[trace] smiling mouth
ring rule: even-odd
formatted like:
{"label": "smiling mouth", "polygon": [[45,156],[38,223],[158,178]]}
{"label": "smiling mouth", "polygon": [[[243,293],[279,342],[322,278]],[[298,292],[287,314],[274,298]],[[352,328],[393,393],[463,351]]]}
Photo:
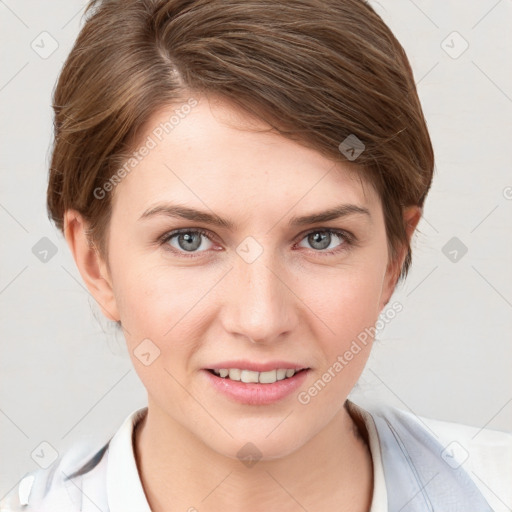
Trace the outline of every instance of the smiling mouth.
{"label": "smiling mouth", "polygon": [[278,369],[261,372],[231,368],[229,369],[208,369],[209,372],[220,378],[247,383],[271,384],[279,381],[288,379],[301,372],[309,370],[305,368],[299,370],[291,369]]}

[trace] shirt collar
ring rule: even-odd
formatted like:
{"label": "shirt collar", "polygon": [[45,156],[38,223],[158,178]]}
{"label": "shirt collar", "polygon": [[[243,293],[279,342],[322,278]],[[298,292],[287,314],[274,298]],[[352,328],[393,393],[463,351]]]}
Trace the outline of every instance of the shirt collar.
{"label": "shirt collar", "polygon": [[347,410],[352,417],[357,416],[362,420],[368,434],[368,442],[372,460],[373,470],[373,487],[371,507],[369,512],[376,512],[384,510],[388,510],[388,503],[387,492],[381,454],[381,449],[376,426],[371,414],[360,406],[347,399]]}
{"label": "shirt collar", "polygon": [[[107,495],[110,512],[151,512],[140,478],[135,458],[133,439],[134,428],[137,424],[147,413],[147,407],[133,411],[126,419],[109,443],[107,471]],[[374,511],[381,505],[387,502],[387,494],[385,485],[378,438],[372,416],[362,408],[349,400],[347,404],[347,408],[351,416],[357,415],[362,418],[368,433],[374,473],[374,487],[370,512]]]}
{"label": "shirt collar", "polygon": [[133,443],[133,433],[135,425],[147,414],[147,406],[133,412],[129,415],[109,443],[107,471],[107,495],[110,512],[151,512],[139,475],[135,458]]}

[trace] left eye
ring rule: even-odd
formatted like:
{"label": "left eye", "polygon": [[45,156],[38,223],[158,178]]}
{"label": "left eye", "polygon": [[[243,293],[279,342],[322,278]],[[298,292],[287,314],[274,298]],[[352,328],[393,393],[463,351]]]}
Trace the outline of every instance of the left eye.
{"label": "left eye", "polygon": [[[197,253],[205,252],[209,247],[204,248],[203,237],[210,243],[212,243],[211,235],[205,230],[199,230],[183,229],[170,232],[161,237],[161,243],[173,252],[182,253],[183,256],[188,256],[193,257]],[[327,229],[317,229],[304,234],[300,240],[306,240],[315,251],[314,252],[330,254],[347,249],[353,244],[353,237],[348,233],[343,231]],[[336,238],[342,241],[333,247],[331,244]],[[176,239],[176,245],[171,244]]]}
{"label": "left eye", "polygon": [[[346,246],[350,245],[350,237],[345,232],[334,230],[316,230],[308,233],[304,236],[303,241],[305,238],[311,246],[319,251],[329,253],[340,251],[340,246]],[[333,248],[331,245],[334,237],[342,240],[342,242]],[[325,249],[332,249],[326,251]]]}

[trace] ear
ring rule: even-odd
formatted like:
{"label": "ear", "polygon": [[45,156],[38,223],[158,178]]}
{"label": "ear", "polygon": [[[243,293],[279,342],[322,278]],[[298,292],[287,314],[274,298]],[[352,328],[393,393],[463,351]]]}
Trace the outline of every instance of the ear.
{"label": "ear", "polygon": [[88,229],[88,225],[79,212],[70,209],[65,211],[64,218],[64,232],[66,240],[82,278],[89,291],[101,308],[104,315],[109,319],[116,322],[120,320],[116,302],[113,291],[112,282],[106,264],[101,257],[97,248],[87,235]]}
{"label": "ear", "polygon": [[[404,243],[401,248],[399,253],[394,261],[390,261],[388,264],[382,290],[381,299],[379,306],[379,312],[388,303],[395,289],[403,263],[407,254],[407,248]],[[403,215],[407,237],[409,243],[420,219],[422,215],[422,208],[418,206],[409,206],[404,209]]]}

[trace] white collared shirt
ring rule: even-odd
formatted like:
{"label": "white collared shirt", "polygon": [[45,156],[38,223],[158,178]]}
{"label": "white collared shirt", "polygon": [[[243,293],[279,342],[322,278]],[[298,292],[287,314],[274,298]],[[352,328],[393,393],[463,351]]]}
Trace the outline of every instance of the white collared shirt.
{"label": "white collared shirt", "polygon": [[[69,475],[88,461],[98,450],[91,451],[81,444],[70,450],[46,470],[37,470],[26,475],[17,486],[0,504],[0,512],[151,512],[141,481],[136,464],[132,440],[134,427],[146,414],[148,408],[141,408],[131,413],[124,421],[109,443],[104,453],[98,452],[101,459],[94,467],[83,474],[66,481],[63,476]],[[420,421],[435,433],[443,446],[448,446],[448,463],[462,465],[472,478],[495,512],[509,512],[512,508],[512,434],[487,429],[483,430],[458,424],[428,419],[420,417]],[[363,421],[367,430],[374,471],[374,485],[370,512],[388,512],[388,505],[386,484],[381,455],[381,448],[375,425],[370,413],[361,407],[349,401],[349,411],[351,415],[357,414]]]}

